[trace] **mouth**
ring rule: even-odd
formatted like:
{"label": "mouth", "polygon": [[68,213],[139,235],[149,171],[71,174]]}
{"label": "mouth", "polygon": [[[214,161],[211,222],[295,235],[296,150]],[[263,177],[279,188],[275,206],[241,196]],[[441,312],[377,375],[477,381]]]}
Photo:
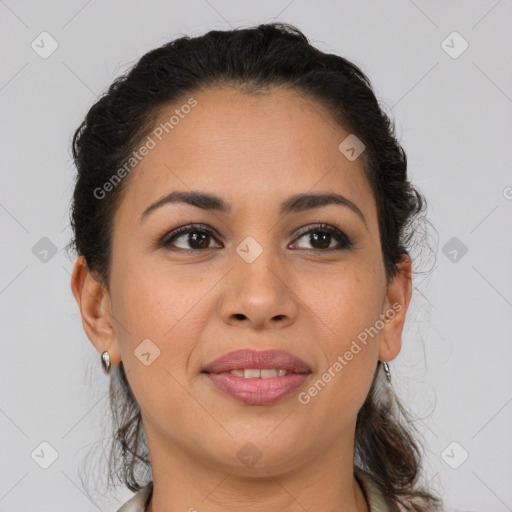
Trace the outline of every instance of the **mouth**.
{"label": "mouth", "polygon": [[260,350],[242,349],[224,355],[206,366],[201,372],[216,389],[245,404],[252,405],[266,405],[271,404],[289,395],[302,386],[312,373],[310,366],[299,358],[289,353],[277,350]]}
{"label": "mouth", "polygon": [[[311,369],[308,364],[301,359],[285,351],[272,349],[263,350],[245,349],[240,349],[226,354],[215,360],[204,367],[202,371],[204,373],[216,374],[227,373],[234,371],[244,371],[244,377],[247,378],[284,376],[287,374],[277,375],[273,375],[273,373],[265,372],[262,375],[262,370],[276,370],[277,372],[285,370],[286,372],[298,374],[311,373]],[[259,375],[254,371],[259,370]],[[242,376],[241,373],[235,376]]]}
{"label": "mouth", "polygon": [[[234,376],[248,379],[253,378],[257,378],[266,379],[270,378],[283,377],[287,375],[302,373],[308,373],[306,372],[295,372],[282,368],[246,368],[242,369],[236,369],[228,371],[213,373],[219,375],[234,375]],[[210,372],[202,372],[205,373],[212,373]]]}

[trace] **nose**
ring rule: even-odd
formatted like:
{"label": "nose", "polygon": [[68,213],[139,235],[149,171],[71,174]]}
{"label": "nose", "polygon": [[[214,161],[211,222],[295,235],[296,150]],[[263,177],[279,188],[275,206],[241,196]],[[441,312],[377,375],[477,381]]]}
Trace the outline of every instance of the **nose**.
{"label": "nose", "polygon": [[299,310],[298,298],[293,292],[293,278],[286,270],[283,265],[279,264],[277,258],[272,258],[269,250],[264,250],[255,260],[249,263],[237,254],[234,257],[234,265],[224,283],[225,287],[221,307],[221,314],[225,323],[235,326],[261,330],[268,328],[284,328],[295,322]]}

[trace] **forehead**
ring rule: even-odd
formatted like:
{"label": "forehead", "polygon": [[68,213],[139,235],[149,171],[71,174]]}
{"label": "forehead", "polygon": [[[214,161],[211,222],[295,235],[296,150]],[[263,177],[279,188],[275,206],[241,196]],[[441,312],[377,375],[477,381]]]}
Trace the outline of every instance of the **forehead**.
{"label": "forehead", "polygon": [[340,193],[358,205],[368,219],[376,215],[372,192],[363,172],[363,157],[350,161],[339,149],[339,144],[351,134],[336,122],[331,114],[322,104],[291,89],[275,88],[263,93],[249,94],[227,86],[212,88],[195,93],[160,109],[149,136],[154,144],[134,169],[119,209],[137,218],[148,205],[163,195],[173,191],[203,190],[219,196],[232,205],[234,214],[261,210],[280,203],[290,195],[319,191]]}

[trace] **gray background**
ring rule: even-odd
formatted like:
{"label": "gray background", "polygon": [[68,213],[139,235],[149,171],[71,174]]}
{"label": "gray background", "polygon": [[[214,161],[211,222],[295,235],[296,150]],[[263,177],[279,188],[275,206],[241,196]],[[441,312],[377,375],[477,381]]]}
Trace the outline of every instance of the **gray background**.
{"label": "gray background", "polygon": [[[98,95],[145,52],[181,34],[198,35],[207,30],[252,25],[277,19],[297,25],[319,49],[344,55],[360,66],[373,82],[379,99],[396,119],[398,133],[407,152],[411,177],[429,199],[430,217],[439,234],[431,240],[437,257],[424,253],[423,268],[433,267],[432,274],[415,276],[415,289],[401,355],[390,364],[396,389],[420,419],[416,423],[425,438],[426,476],[445,498],[448,510],[499,512],[512,510],[512,439],[510,435],[512,416],[511,356],[512,306],[511,252],[512,176],[510,169],[512,146],[512,0],[444,1],[399,0],[387,1],[282,1],[238,2],[226,0],[158,1],[0,1],[0,37],[4,55],[0,73],[1,157],[0,213],[2,256],[0,275],[0,303],[2,334],[0,424],[2,444],[0,491],[0,511],[52,511],[113,510],[133,494],[126,489],[110,500],[86,496],[77,471],[91,445],[107,434],[101,425],[107,410],[107,377],[102,373],[99,356],[85,335],[69,285],[72,262],[63,250],[70,237],[68,210],[74,175],[69,148],[72,133]],[[51,50],[46,30],[59,46],[47,59],[32,49],[32,43]],[[40,443],[47,442],[59,456],[50,466],[52,449]],[[466,40],[469,47],[459,55]]]}

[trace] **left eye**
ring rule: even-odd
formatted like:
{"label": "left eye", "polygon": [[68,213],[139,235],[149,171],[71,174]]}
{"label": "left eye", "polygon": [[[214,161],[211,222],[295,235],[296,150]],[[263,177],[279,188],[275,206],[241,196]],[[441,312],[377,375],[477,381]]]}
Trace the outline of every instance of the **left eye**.
{"label": "left eye", "polygon": [[[337,228],[326,224],[322,224],[302,232],[298,239],[304,238],[307,235],[309,235],[309,243],[317,245],[313,250],[321,249],[340,250],[348,249],[352,247],[353,243],[347,235]],[[338,247],[329,247],[334,238],[339,243]],[[307,247],[305,249],[310,250]]]}
{"label": "left eye", "polygon": [[[200,225],[194,226],[189,225],[179,228],[164,236],[159,243],[159,247],[165,247],[170,249],[193,250],[197,249],[201,250],[210,249],[209,245],[210,239],[215,239],[214,233],[210,229]],[[351,248],[353,243],[347,235],[337,228],[326,224],[321,224],[308,229],[307,231],[302,230],[297,240],[304,238],[309,234],[309,243],[316,245],[313,249],[306,247],[298,247],[299,249],[314,250],[345,250]],[[184,238],[184,244],[189,246],[180,247],[175,244],[177,240]],[[332,240],[338,241],[338,246],[331,247]],[[219,249],[223,246],[217,246]]]}

